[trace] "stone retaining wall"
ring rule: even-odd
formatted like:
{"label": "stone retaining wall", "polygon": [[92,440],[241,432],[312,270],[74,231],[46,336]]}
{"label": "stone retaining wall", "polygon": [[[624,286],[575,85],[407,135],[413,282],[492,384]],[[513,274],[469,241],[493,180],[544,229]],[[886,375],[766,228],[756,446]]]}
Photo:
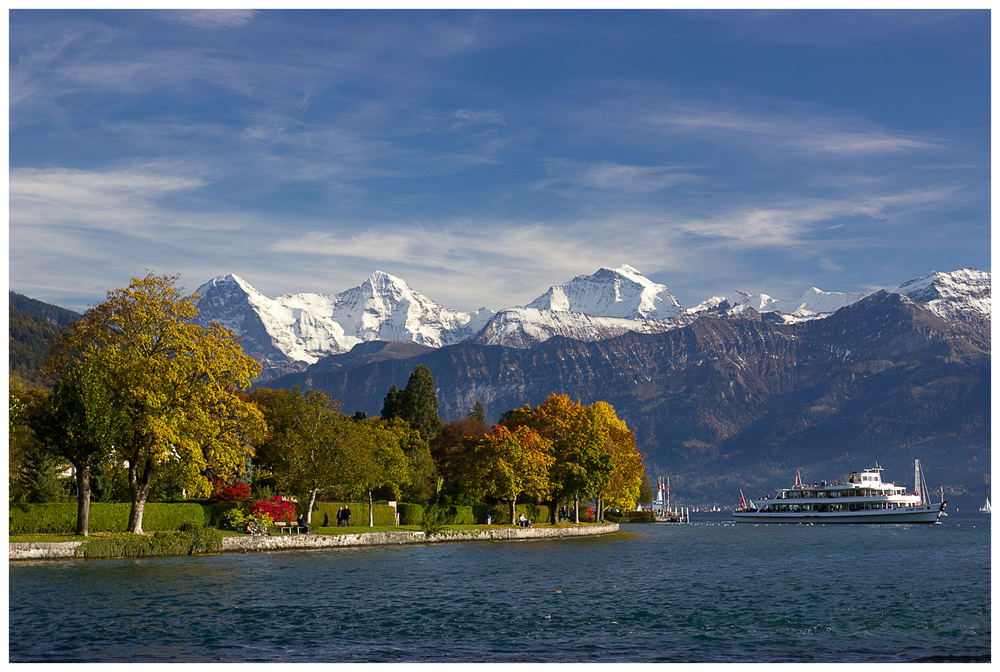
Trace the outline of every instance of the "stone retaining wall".
{"label": "stone retaining wall", "polygon": [[[419,531],[397,531],[342,534],[278,534],[271,536],[223,536],[223,552],[240,553],[288,549],[372,546],[470,541],[494,541],[560,538],[609,534],[619,531],[618,523],[564,527],[515,528],[511,527],[484,528],[480,530],[446,530],[434,535],[428,535]],[[75,550],[83,541],[64,542],[21,542],[9,543],[9,560],[67,559],[75,557]]]}
{"label": "stone retaining wall", "polygon": [[397,531],[348,534],[288,534],[268,536],[254,536],[224,537],[223,542],[223,552],[250,552],[285,549],[398,545],[418,543],[434,543],[458,541],[487,541],[559,538],[607,534],[619,531],[618,523],[564,527],[515,528],[509,527],[485,528],[481,530],[451,530],[428,536],[422,531]]}
{"label": "stone retaining wall", "polygon": [[59,559],[75,558],[75,549],[83,543],[82,541],[71,541],[69,542],[23,542],[9,543],[9,560]]}

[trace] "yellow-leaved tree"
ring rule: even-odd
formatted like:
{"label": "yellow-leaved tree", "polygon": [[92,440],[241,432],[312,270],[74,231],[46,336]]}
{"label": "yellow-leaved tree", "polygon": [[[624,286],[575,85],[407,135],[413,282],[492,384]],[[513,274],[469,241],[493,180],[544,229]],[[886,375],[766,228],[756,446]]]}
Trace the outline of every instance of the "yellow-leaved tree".
{"label": "yellow-leaved tree", "polygon": [[642,455],[637,451],[634,434],[617,415],[613,407],[606,402],[598,401],[587,407],[588,415],[595,427],[604,438],[603,451],[612,458],[613,468],[608,478],[600,483],[596,489],[599,518],[606,506],[627,510],[633,510],[639,497],[639,490],[643,480],[644,470]]}
{"label": "yellow-leaved tree", "polygon": [[[595,496],[607,483],[614,466],[612,458],[605,450],[606,432],[594,420],[593,414],[578,401],[574,402],[566,395],[551,394],[544,402],[533,409],[529,406],[510,411],[501,418],[501,424],[511,428],[526,426],[536,430],[551,446],[551,453],[553,457],[548,474],[550,519],[555,520],[557,502],[571,500],[577,503],[579,496],[588,497]],[[579,522],[577,510],[575,521]]]}
{"label": "yellow-leaved tree", "polygon": [[142,533],[143,512],[154,478],[166,478],[192,496],[209,496],[212,487],[206,469],[225,479],[244,467],[253,443],[264,435],[266,427],[258,406],[239,397],[237,391],[248,387],[261,366],[242,351],[234,334],[216,323],[204,328],[194,322],[198,312],[192,297],[184,296],[177,287],[178,276],[149,275],[133,279],[127,288],[108,291],[106,300],[87,311],[81,319],[71,325],[55,345],[45,367],[48,373],[57,377],[75,363],[86,362],[101,379],[114,399],[114,407],[127,427],[124,438],[111,451],[110,460],[127,466],[131,503],[128,532]]}

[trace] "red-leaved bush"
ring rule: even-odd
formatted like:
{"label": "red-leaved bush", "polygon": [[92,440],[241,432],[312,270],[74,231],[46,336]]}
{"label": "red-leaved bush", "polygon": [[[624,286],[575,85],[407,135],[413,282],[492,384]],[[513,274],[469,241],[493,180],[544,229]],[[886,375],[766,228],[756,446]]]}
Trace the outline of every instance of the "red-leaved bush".
{"label": "red-leaved bush", "polygon": [[245,483],[226,483],[217,478],[212,481],[213,485],[212,500],[220,502],[231,502],[248,500],[251,496],[251,489],[249,485]]}
{"label": "red-leaved bush", "polygon": [[296,519],[297,515],[297,510],[294,502],[282,500],[281,495],[276,495],[269,500],[258,501],[254,504],[253,511],[254,515],[264,514],[270,516],[273,521],[292,521]]}

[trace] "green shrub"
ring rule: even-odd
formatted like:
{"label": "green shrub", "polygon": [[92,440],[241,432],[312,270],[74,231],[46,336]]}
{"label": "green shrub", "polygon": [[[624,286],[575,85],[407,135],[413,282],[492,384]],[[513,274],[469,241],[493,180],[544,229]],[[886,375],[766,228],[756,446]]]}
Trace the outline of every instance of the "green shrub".
{"label": "green shrub", "polygon": [[421,529],[428,535],[438,534],[445,523],[445,511],[436,505],[432,504],[425,509],[423,518],[420,524]]}
{"label": "green shrub", "polygon": [[176,531],[159,531],[151,535],[140,535],[122,534],[111,537],[93,538],[80,545],[75,552],[77,557],[86,558],[133,558],[192,555],[203,553],[221,552],[222,546],[222,533],[217,530],[194,525],[184,532]]}
{"label": "green shrub", "polygon": [[[74,533],[76,529],[77,503],[33,504],[11,504],[9,510],[9,534],[56,533]],[[205,509],[199,503],[147,503],[144,508],[143,531],[176,530],[186,521],[194,521],[204,525],[206,521]],[[90,506],[89,532],[124,532],[127,528],[131,504],[125,503],[108,503],[92,502]]]}
{"label": "green shrub", "polygon": [[424,507],[418,504],[402,503],[398,503],[397,508],[400,520],[400,525],[420,525],[424,516]]}
{"label": "green shrub", "polygon": [[487,515],[492,516],[491,520],[491,524],[495,525],[508,523],[509,515],[509,506],[492,504],[479,504],[471,506],[475,524],[483,525],[487,524]]}
{"label": "green shrub", "polygon": [[548,507],[544,505],[531,504],[516,505],[516,510],[519,516],[522,512],[527,519],[531,520],[533,524],[548,524],[550,520]]}
{"label": "green shrub", "polygon": [[619,512],[607,510],[604,517],[606,521],[620,523],[656,523],[655,515],[650,511],[629,511]]}
{"label": "green shrub", "polygon": [[450,505],[441,507],[444,524],[449,525],[474,525],[476,522],[472,506]]}
{"label": "green shrub", "polygon": [[230,510],[237,509],[249,508],[246,503],[230,502],[214,502],[203,505],[205,521],[205,525],[218,528],[226,528],[227,515]]}

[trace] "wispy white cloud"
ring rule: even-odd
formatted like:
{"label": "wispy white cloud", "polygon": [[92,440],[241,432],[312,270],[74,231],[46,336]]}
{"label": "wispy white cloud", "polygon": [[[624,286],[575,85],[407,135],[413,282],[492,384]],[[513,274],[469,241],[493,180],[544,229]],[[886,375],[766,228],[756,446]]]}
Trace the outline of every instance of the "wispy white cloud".
{"label": "wispy white cloud", "polygon": [[641,166],[602,161],[586,163],[551,161],[548,172],[553,176],[538,183],[536,189],[562,189],[576,191],[580,189],[589,190],[613,191],[625,194],[638,194],[656,192],[680,183],[701,179],[688,168],[680,166]]}
{"label": "wispy white cloud", "polygon": [[770,106],[767,112],[745,108],[725,108],[721,103],[697,104],[692,101],[664,111],[650,112],[648,122],[664,133],[689,135],[694,134],[711,143],[741,143],[750,148],[765,148],[769,151],[780,148],[806,154],[862,155],[936,149],[942,146],[938,139],[909,134],[895,134],[862,120],[820,114],[810,106],[783,104]]}
{"label": "wispy white cloud", "polygon": [[263,13],[256,10],[236,9],[185,9],[183,10],[163,10],[161,15],[166,19],[194,27],[215,30],[226,30],[243,26]]}

